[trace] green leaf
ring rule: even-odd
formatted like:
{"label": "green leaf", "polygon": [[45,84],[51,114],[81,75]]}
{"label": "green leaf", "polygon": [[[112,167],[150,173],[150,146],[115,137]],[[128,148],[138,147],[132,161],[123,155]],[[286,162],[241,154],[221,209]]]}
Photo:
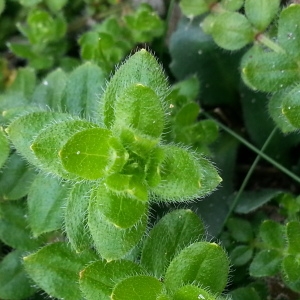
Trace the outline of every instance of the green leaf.
{"label": "green leaf", "polygon": [[253,232],[252,225],[248,221],[238,218],[231,218],[227,221],[226,225],[229,231],[234,239],[239,242],[250,242],[253,238]]}
{"label": "green leaf", "polygon": [[124,229],[117,227],[112,223],[107,220],[101,212],[101,208],[98,203],[92,196],[90,202],[88,212],[88,224],[92,237],[94,244],[96,249],[102,257],[109,261],[122,258],[133,249],[142,237],[146,228],[147,222],[147,214],[143,215],[141,219],[135,224],[131,227]]}
{"label": "green leaf", "polygon": [[61,110],[61,103],[64,90],[66,85],[67,77],[66,73],[62,69],[57,69],[54,71],[48,74],[36,88],[33,95],[32,102],[35,103],[41,107],[49,108],[53,110]]}
{"label": "green leaf", "polygon": [[299,281],[300,267],[300,262],[299,257],[298,257],[295,255],[289,255],[285,257],[284,257],[283,261],[282,266],[284,273],[286,276],[286,280],[290,281],[291,282],[295,282]]}
{"label": "green leaf", "polygon": [[300,46],[300,25],[293,20],[299,20],[300,16],[300,4],[293,4],[282,10],[279,18],[278,25],[278,41],[280,45],[284,48],[288,55],[298,59],[300,58],[299,48]]}
{"label": "green leaf", "polygon": [[204,226],[199,217],[190,210],[176,210],[162,217],[159,221],[148,234],[143,247],[141,257],[141,264],[150,272],[158,278],[163,276],[169,263],[179,251],[189,244],[198,241],[204,234]]}
{"label": "green leaf", "polygon": [[141,274],[144,272],[142,268],[134,262],[126,260],[118,260],[109,262],[101,260],[94,262],[80,272],[80,288],[84,295],[87,300],[97,300],[108,299],[112,293],[114,287],[117,283],[126,278],[137,274]]}
{"label": "green leaf", "polygon": [[199,242],[191,245],[180,252],[171,262],[166,272],[165,281],[166,288],[171,292],[175,292],[181,285],[192,284],[199,285],[208,290],[213,294],[220,294],[226,286],[229,268],[229,261],[223,249],[215,243]]}
{"label": "green leaf", "polygon": [[94,120],[101,124],[102,124],[103,120],[103,112],[97,112],[98,100],[102,93],[106,78],[104,73],[101,68],[94,64],[87,62],[77,68],[69,75],[62,103],[62,107],[68,112],[75,115]]}
{"label": "green leaf", "polygon": [[288,253],[291,254],[298,255],[300,252],[300,242],[299,244],[300,238],[300,222],[296,221],[291,221],[286,225],[286,229],[288,244]]}
{"label": "green leaf", "polygon": [[221,4],[224,9],[231,11],[236,11],[242,8],[244,4],[244,0],[221,0]]}
{"label": "green leaf", "polygon": [[133,276],[125,279],[120,282],[115,286],[113,291],[111,295],[111,300],[137,300],[141,299],[146,300],[156,300],[158,295],[161,293],[163,287],[161,282],[157,279],[153,277],[144,275],[136,275],[138,276]]}
{"label": "green leaf", "polygon": [[81,252],[85,249],[89,248],[92,243],[90,235],[87,229],[87,213],[89,202],[90,196],[94,185],[89,182],[85,182],[81,183],[76,183],[72,189],[67,199],[67,203],[64,216],[64,220],[65,230],[69,241],[71,245],[77,252]]}
{"label": "green leaf", "polygon": [[[115,227],[119,227],[125,229],[134,226],[141,218],[141,217],[147,213],[147,203],[144,201],[140,201],[132,196],[130,191],[126,191],[121,193],[116,193],[108,190],[104,185],[100,184],[97,190],[96,195],[94,200],[97,206],[108,221],[114,224]],[[122,180],[122,178],[119,179]]]}
{"label": "green leaf", "polygon": [[58,11],[62,10],[62,8],[66,5],[68,1],[66,0],[47,0],[45,1],[50,10],[54,12],[58,12]]}
{"label": "green leaf", "polygon": [[160,168],[161,181],[159,185],[153,188],[152,191],[161,198],[171,201],[185,201],[210,192],[219,184],[220,178],[212,165],[206,159],[198,159],[190,152],[186,149],[171,145],[167,146],[163,146],[162,148],[165,152],[165,158],[159,168]]}
{"label": "green leaf", "polygon": [[36,5],[43,0],[17,0],[19,1],[21,5],[28,7]]}
{"label": "green leaf", "polygon": [[273,95],[270,99],[268,105],[268,109],[269,113],[273,120],[283,133],[287,133],[292,132],[297,130],[297,128],[292,125],[288,119],[285,114],[282,113],[283,108],[282,104],[284,96],[287,94],[286,90],[282,90],[274,94]]}
{"label": "green leaf", "polygon": [[289,58],[286,54],[273,52],[266,52],[258,46],[253,46],[244,56],[241,63],[242,77],[245,83],[251,88],[255,90],[256,89],[267,92],[276,92],[294,84],[300,80],[299,68],[297,62]]}
{"label": "green leaf", "polygon": [[14,300],[21,299],[26,299],[35,293],[36,289],[33,286],[33,282],[29,279],[27,274],[26,274],[22,264],[21,259],[23,253],[19,250],[11,252],[3,258],[3,259],[0,263],[0,279],[1,277],[0,295],[1,299],[10,299]]}
{"label": "green leaf", "polygon": [[0,15],[1,15],[5,8],[6,0],[1,0],[0,3]]}
{"label": "green leaf", "polygon": [[11,123],[6,130],[6,131],[14,146],[21,155],[25,157],[31,164],[38,165],[37,159],[33,152],[31,148],[32,143],[34,139],[39,133],[43,129],[48,125],[54,122],[68,119],[70,115],[60,113],[44,112],[32,112],[34,113],[27,114],[18,118]]}
{"label": "green leaf", "polygon": [[30,226],[35,237],[39,236],[43,233],[53,231],[61,228],[62,226],[63,208],[66,203],[66,198],[70,188],[70,184],[63,182],[59,179],[47,176],[41,172],[35,179],[32,185],[28,194],[28,218]]}
{"label": "green leaf", "polygon": [[282,249],[285,247],[286,237],[284,234],[284,226],[272,220],[265,220],[261,225],[259,230],[259,234],[263,242],[267,244],[267,246],[273,248]]}
{"label": "green leaf", "polygon": [[289,123],[293,126],[297,128],[300,128],[300,120],[299,116],[300,108],[300,86],[298,85],[293,88],[285,92],[282,99],[282,112],[287,119]]}
{"label": "green leaf", "polygon": [[23,159],[15,152],[9,158],[4,165],[3,170],[0,174],[0,195],[3,199],[12,200],[16,200],[21,198],[25,196],[28,192],[31,184],[35,177],[36,173],[33,169],[29,167],[27,162]]}
{"label": "green leaf", "polygon": [[257,277],[272,276],[278,273],[280,269],[280,266],[282,261],[282,257],[281,253],[276,250],[263,250],[258,253],[254,258],[249,268],[250,276]]}
{"label": "green leaf", "polygon": [[93,128],[97,125],[84,120],[67,120],[48,125],[45,129],[41,130],[34,140],[31,148],[38,159],[39,167],[45,171],[53,173],[66,179],[77,179],[79,177],[66,171],[62,164],[59,152],[62,148],[73,135],[80,131],[87,129]]}
{"label": "green leaf", "polygon": [[217,16],[214,21],[211,29],[211,33],[214,40],[219,46],[227,50],[237,50],[242,48],[254,40],[254,33],[252,27],[250,23],[245,16],[239,13],[235,12],[224,12]]}
{"label": "green leaf", "polygon": [[82,299],[78,282],[80,269],[81,271],[86,264],[96,259],[95,254],[89,251],[84,251],[79,254],[71,251],[66,243],[58,242],[46,246],[34,253],[24,257],[24,262],[25,270],[38,286],[44,290],[48,294],[52,297],[70,299]]}
{"label": "green leaf", "polygon": [[253,287],[244,287],[236,289],[230,293],[232,300],[261,300],[260,296],[258,294]]}
{"label": "green leaf", "polygon": [[245,13],[250,22],[259,30],[261,31],[265,30],[276,16],[278,12],[280,5],[280,0],[245,0]]}
{"label": "green leaf", "polygon": [[80,176],[86,179],[93,180],[109,175],[111,173],[120,171],[124,165],[128,157],[128,154],[119,141],[119,140],[112,136],[111,132],[109,130],[102,128],[93,128],[80,131],[72,136],[63,147],[59,154],[61,158],[64,167],[67,171]]}
{"label": "green leaf", "polygon": [[192,18],[195,16],[203,14],[209,11],[210,9],[210,5],[214,3],[216,1],[212,0],[181,0],[180,3],[180,7],[184,15],[189,16],[187,17]]}
{"label": "green leaf", "polygon": [[26,251],[30,251],[40,246],[41,241],[32,237],[29,226],[27,217],[26,203],[19,201],[11,201],[7,202],[0,202],[0,239],[7,245],[13,248],[22,250]]}
{"label": "green leaf", "polygon": [[189,300],[193,299],[208,300],[215,300],[216,298],[208,292],[205,290],[194,285],[185,285],[177,290],[174,295],[173,298],[175,300]]}
{"label": "green leaf", "polygon": [[125,89],[128,87],[138,83],[148,87],[153,90],[161,101],[165,98],[168,92],[168,83],[161,66],[151,54],[144,49],[143,49],[133,55],[123,64],[119,68],[109,82],[100,102],[99,108],[98,110],[100,114],[103,110],[104,116],[104,123],[109,129],[114,124],[115,120],[114,110],[116,101],[123,94]]}
{"label": "green leaf", "polygon": [[237,266],[241,266],[244,265],[250,261],[253,255],[253,251],[251,247],[245,245],[241,245],[236,247],[231,251],[230,255],[230,259],[233,265]]}
{"label": "green leaf", "polygon": [[10,149],[9,143],[7,138],[3,131],[3,129],[4,128],[0,127],[0,167],[1,169],[7,159],[9,155]]}
{"label": "green leaf", "polygon": [[122,128],[124,127],[136,129],[139,133],[155,138],[159,138],[163,131],[165,118],[161,101],[154,91],[150,88],[142,84],[138,83],[130,86],[125,89],[122,95],[117,98],[115,104],[115,126]]}

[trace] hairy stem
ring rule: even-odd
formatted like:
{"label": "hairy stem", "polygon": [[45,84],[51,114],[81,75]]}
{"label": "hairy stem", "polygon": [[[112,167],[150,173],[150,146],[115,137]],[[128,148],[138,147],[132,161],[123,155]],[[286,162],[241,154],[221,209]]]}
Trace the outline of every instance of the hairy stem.
{"label": "hairy stem", "polygon": [[285,53],[285,50],[278,45],[278,44],[273,41],[267,36],[264,34],[261,33],[256,36],[256,40],[260,43],[264,45],[270,49],[277,53]]}

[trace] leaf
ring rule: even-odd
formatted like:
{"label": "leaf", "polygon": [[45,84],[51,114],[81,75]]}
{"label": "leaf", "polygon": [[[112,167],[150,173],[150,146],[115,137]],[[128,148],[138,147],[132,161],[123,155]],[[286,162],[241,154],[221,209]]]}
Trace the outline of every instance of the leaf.
{"label": "leaf", "polygon": [[229,230],[229,231],[234,239],[239,242],[250,242],[253,238],[253,230],[251,225],[248,221],[238,218],[231,218],[227,221],[226,225]]}
{"label": "leaf", "polygon": [[6,136],[3,131],[3,129],[4,128],[0,127],[0,167],[1,169],[7,159],[9,155],[10,148],[8,140]]}
{"label": "leaf", "polygon": [[61,158],[64,168],[68,171],[76,175],[78,175],[86,179],[93,180],[106,176],[111,173],[120,171],[124,165],[128,157],[128,155],[119,140],[112,136],[111,132],[109,130],[102,128],[93,128],[80,131],[72,136],[63,147],[59,154]]}
{"label": "leaf", "polygon": [[299,281],[300,267],[300,262],[296,255],[287,255],[283,260],[282,266],[284,273],[286,276],[286,280],[290,281],[291,282],[297,282]]}
{"label": "leaf", "polygon": [[236,289],[230,293],[232,300],[261,300],[260,296],[258,294],[253,287],[242,287]]}
{"label": "leaf", "polygon": [[294,20],[299,20],[300,16],[300,4],[292,4],[281,11],[278,22],[278,43],[284,48],[288,55],[292,56],[294,58],[299,59],[300,57],[299,51],[300,43],[300,25]]}
{"label": "leaf", "polygon": [[229,261],[223,249],[215,243],[199,242],[191,245],[180,252],[171,262],[166,272],[165,279],[165,284],[168,291],[175,292],[181,285],[191,284],[200,285],[213,294],[220,294],[226,286],[229,267]]}
{"label": "leaf", "polygon": [[253,255],[253,251],[251,247],[245,245],[241,245],[236,247],[231,251],[230,255],[230,259],[233,265],[237,266],[241,266],[244,265],[250,261]]}
{"label": "leaf", "polygon": [[286,224],[286,231],[288,243],[288,253],[296,255],[300,253],[300,242],[299,244],[300,236],[300,222],[296,221],[292,221]]}
{"label": "leaf", "polygon": [[240,10],[243,6],[244,4],[244,0],[221,0],[221,4],[223,8],[227,10],[234,11]]}
{"label": "leaf", "polygon": [[40,0],[19,0],[20,4],[27,7],[33,6],[39,3],[40,2],[42,1]]}
{"label": "leaf", "polygon": [[47,0],[45,1],[50,10],[54,12],[57,12],[63,9],[63,7],[67,4],[67,0]]}
{"label": "leaf", "polygon": [[28,277],[25,271],[21,262],[21,257],[23,252],[19,250],[15,250],[6,255],[0,263],[0,279],[1,277],[0,295],[1,299],[10,299],[14,300],[19,299],[24,299],[29,297],[35,293],[36,289],[33,285],[33,283]]}
{"label": "leaf", "polygon": [[259,231],[259,235],[264,243],[269,247],[274,248],[278,248],[276,249],[280,250],[284,249],[286,241],[286,237],[284,233],[284,229],[283,225],[271,220],[265,220],[261,225]]}
{"label": "leaf", "polygon": [[212,26],[211,31],[212,36],[215,42],[221,47],[227,50],[237,50],[242,48],[254,40],[254,35],[251,24],[245,16],[239,13],[235,12],[225,12],[218,15],[215,19]]}
{"label": "leaf", "polygon": [[129,277],[121,281],[115,286],[113,291],[110,297],[113,300],[137,300],[141,299],[146,300],[156,300],[158,295],[161,293],[163,287],[161,282],[157,279],[153,277],[144,275],[139,275],[135,276]]}
{"label": "leaf", "polygon": [[35,179],[31,186],[27,199],[28,199],[28,218],[30,226],[35,237],[36,237],[46,232],[50,232],[62,228],[63,207],[65,206],[67,194],[69,193],[70,184],[63,182],[59,179],[47,176],[41,172]]}
{"label": "leaf", "polygon": [[20,201],[11,201],[7,202],[0,202],[0,239],[7,245],[13,248],[26,251],[30,251],[40,246],[41,240],[33,238],[29,227],[26,207],[24,202]]}
{"label": "leaf", "polygon": [[245,0],[245,13],[250,22],[260,31],[264,31],[269,25],[276,16],[280,7],[280,0]]}
{"label": "leaf", "polygon": [[195,16],[200,15],[209,11],[210,9],[210,5],[214,3],[214,0],[181,0],[180,3],[180,7],[184,15],[185,15],[192,19]]}
{"label": "leaf", "polygon": [[169,263],[179,251],[189,244],[198,241],[204,234],[204,226],[199,217],[190,210],[180,209],[182,210],[176,210],[162,217],[156,225],[152,228],[144,242],[141,257],[141,263],[147,271],[159,278],[163,276]]}
{"label": "leaf", "polygon": [[20,157],[18,153],[13,153],[6,162],[3,168],[3,170],[0,174],[0,195],[3,199],[10,200],[16,200],[26,196],[29,190],[31,184],[35,177],[36,173],[33,169],[29,167],[25,160]]}
{"label": "leaf", "polygon": [[41,107],[47,108],[47,107],[53,110],[59,111],[61,108],[61,103],[64,90],[66,85],[67,77],[66,73],[62,69],[58,69],[48,74],[36,88],[32,98],[32,102],[35,103]]}
{"label": "leaf", "polygon": [[36,156],[38,160],[40,168],[48,172],[54,173],[54,174],[66,179],[78,179],[79,177],[66,171],[62,164],[59,152],[62,148],[72,136],[76,133],[85,129],[93,128],[97,125],[84,120],[62,120],[61,122],[57,122],[47,126],[45,129],[41,130],[34,140],[31,148]]}
{"label": "leaf", "polygon": [[104,113],[104,123],[107,128],[111,128],[115,121],[114,109],[116,100],[123,94],[125,89],[128,87],[138,83],[148,87],[153,90],[161,101],[166,97],[168,90],[168,84],[162,68],[151,54],[144,49],[143,49],[133,55],[123,64],[119,68],[109,82],[101,99],[98,111]]}
{"label": "leaf", "polygon": [[194,285],[185,285],[177,290],[174,295],[173,298],[175,300],[188,300],[192,299],[209,300],[215,300],[216,298],[208,292],[205,290]]}
{"label": "leaf", "polygon": [[32,112],[34,113],[27,114],[18,118],[11,123],[6,130],[6,131],[14,146],[21,155],[27,159],[30,163],[35,165],[38,164],[37,160],[33,152],[30,147],[34,139],[39,133],[43,129],[48,125],[54,122],[68,119],[70,115],[60,113],[44,112]]}
{"label": "leaf", "polygon": [[161,101],[154,91],[150,88],[139,83],[127,87],[122,94],[117,97],[115,104],[115,126],[121,128],[125,127],[129,128],[133,128],[140,133],[153,138],[159,138],[164,128],[165,117],[164,116],[164,112]]}
{"label": "leaf", "polygon": [[105,299],[109,299],[113,289],[115,285],[125,278],[138,274],[142,274],[144,272],[142,268],[134,262],[126,260],[120,260],[112,261],[108,262],[100,260],[90,264],[84,269],[80,273],[80,288],[87,300]]}
{"label": "leaf", "polygon": [[243,192],[235,209],[235,213],[246,214],[254,211],[257,209],[270,201],[282,193],[282,191],[269,189],[263,189],[265,190],[255,191],[249,191]]}
{"label": "leaf", "polygon": [[298,85],[293,88],[285,92],[282,99],[282,112],[283,114],[287,119],[290,124],[298,129],[299,127],[300,129],[300,120],[299,118],[300,106],[299,102],[300,98],[300,86]]}
{"label": "leaf", "polygon": [[5,8],[6,0],[1,0],[0,3],[0,15],[1,15]]}
{"label": "leaf", "polygon": [[65,230],[69,241],[71,245],[76,252],[80,252],[90,247],[92,241],[89,232],[87,228],[87,218],[88,214],[87,212],[91,193],[94,186],[91,182],[81,182],[75,184],[69,194],[65,210],[64,219]]}
{"label": "leaf", "polygon": [[77,68],[69,75],[62,103],[63,108],[68,112],[76,116],[80,115],[81,117],[97,121],[100,124],[102,124],[103,120],[102,112],[97,111],[98,100],[102,93],[106,78],[104,73],[101,68],[91,62],[87,62]]}
{"label": "leaf", "polygon": [[133,198],[130,191],[126,191],[121,193],[115,193],[108,190],[105,186],[100,184],[97,190],[94,201],[96,202],[95,204],[108,221],[112,223],[116,227],[124,229],[129,228],[133,226],[141,219],[143,215],[147,214],[147,203],[144,201],[139,201],[139,199]]}
{"label": "leaf", "polygon": [[79,271],[82,270],[85,265],[96,259],[95,254],[89,251],[84,251],[79,254],[71,251],[66,243],[58,242],[46,246],[34,253],[24,257],[24,266],[26,271],[29,275],[36,283],[36,284],[52,297],[70,299],[82,299],[81,294],[79,289],[78,278]]}
{"label": "leaf", "polygon": [[250,265],[249,272],[250,272],[250,276],[257,277],[272,276],[278,273],[280,269],[280,265],[282,261],[282,257],[281,253],[276,250],[263,250],[256,254],[253,260]]}
{"label": "leaf", "polygon": [[258,46],[253,46],[243,57],[241,64],[242,73],[242,77],[245,83],[251,88],[255,90],[257,89],[266,92],[276,92],[293,85],[300,79],[300,75],[297,62],[289,58],[286,54],[273,52],[264,52],[264,50]]}

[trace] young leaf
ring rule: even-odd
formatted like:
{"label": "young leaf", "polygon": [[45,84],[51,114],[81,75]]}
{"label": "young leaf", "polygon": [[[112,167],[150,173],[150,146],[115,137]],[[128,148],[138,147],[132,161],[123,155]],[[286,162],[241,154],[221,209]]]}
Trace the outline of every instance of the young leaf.
{"label": "young leaf", "polygon": [[112,293],[110,297],[113,300],[133,300],[137,299],[150,300],[156,300],[158,295],[162,292],[163,287],[161,282],[157,279],[153,277],[144,275],[139,275],[135,276],[129,277],[119,282],[114,288]]}
{"label": "young leaf", "polygon": [[32,237],[28,222],[27,215],[27,211],[24,202],[20,201],[11,201],[7,202],[0,202],[0,239],[7,245],[13,248],[22,250],[26,251],[30,251],[40,246],[42,240],[35,239]]}
{"label": "young leaf", "polygon": [[244,4],[244,0],[221,0],[221,4],[224,9],[231,11],[236,11],[240,9],[241,9]]}
{"label": "young leaf", "polygon": [[245,13],[250,22],[260,31],[264,31],[269,25],[272,21],[276,15],[279,9],[280,5],[280,0],[245,0]]}
{"label": "young leaf", "polygon": [[23,252],[19,250],[15,250],[6,255],[0,263],[0,276],[1,280],[0,291],[0,299],[26,299],[35,293],[36,289],[33,286],[33,282],[29,279],[27,274],[26,274],[22,264],[21,259]]}
{"label": "young leaf", "polygon": [[276,250],[262,250],[255,256],[249,268],[250,276],[256,277],[271,276],[272,276],[279,272],[280,268],[280,265],[282,261],[282,257],[281,253]]}
{"label": "young leaf", "polygon": [[293,126],[297,128],[300,128],[300,120],[299,116],[300,106],[299,102],[300,98],[300,86],[298,85],[293,88],[287,91],[286,90],[284,96],[283,94],[282,105],[282,112],[287,119],[289,123]]}
{"label": "young leaf", "polygon": [[300,56],[299,50],[300,44],[300,24],[294,20],[299,20],[300,16],[300,4],[294,4],[282,10],[279,18],[278,25],[278,41],[280,45],[284,48],[287,54],[299,60]]}
{"label": "young leaf", "polygon": [[194,285],[185,285],[177,290],[174,295],[173,298],[173,300],[189,300],[193,299],[208,300],[215,300],[216,298],[211,294],[205,290]]}
{"label": "young leaf", "polygon": [[131,227],[123,229],[108,221],[101,212],[101,208],[92,196],[89,206],[88,213],[88,224],[92,237],[94,244],[96,249],[102,257],[109,261],[122,258],[131,250],[135,247],[142,237],[146,228],[147,222],[147,216],[145,213],[138,222]]}
{"label": "young leaf", "polygon": [[58,242],[46,246],[34,253],[24,257],[24,265],[26,271],[39,287],[52,297],[78,300],[82,299],[78,282],[78,275],[85,265],[96,259],[96,255],[89,251],[84,251],[79,254],[71,251],[67,244],[62,242]]}
{"label": "young leaf", "polygon": [[159,138],[162,133],[164,126],[164,113],[161,101],[155,92],[150,88],[142,84],[138,83],[126,88],[123,93],[117,97],[115,104],[115,126],[123,128],[124,126],[128,128],[134,128],[138,132],[154,138]]}
{"label": "young leaf", "polygon": [[236,289],[230,293],[232,300],[261,300],[261,298],[253,287],[244,287]]}
{"label": "young leaf", "polygon": [[282,267],[288,281],[295,282],[299,281],[300,268],[300,264],[299,259],[296,255],[287,255],[283,260]]}
{"label": "young leaf", "polygon": [[44,112],[32,112],[34,113],[27,114],[18,118],[9,125],[6,131],[14,146],[21,155],[25,157],[30,163],[35,165],[38,164],[35,156],[33,152],[30,147],[34,139],[39,133],[43,129],[48,125],[56,121],[67,120],[69,117],[69,115],[60,113]]}
{"label": "young leaf", "polygon": [[231,251],[230,255],[230,259],[233,265],[237,266],[241,266],[244,265],[250,261],[253,255],[253,251],[251,247],[245,245],[241,245],[236,247]]}
{"label": "young leaf", "polygon": [[102,128],[93,128],[80,131],[72,136],[63,147],[59,154],[61,158],[64,168],[68,171],[76,175],[78,175],[86,179],[93,180],[106,176],[110,173],[120,171],[124,165],[128,157],[128,154],[119,141],[115,137],[114,138],[109,130]]}
{"label": "young leaf", "polygon": [[211,31],[212,36],[217,44],[221,47],[227,50],[237,50],[242,48],[254,40],[254,33],[252,27],[250,23],[245,16],[239,13],[235,12],[225,12],[218,15],[215,19],[212,26]]}
{"label": "young leaf", "polygon": [[212,0],[181,0],[180,3],[180,7],[184,15],[185,15],[190,18],[192,18],[195,16],[203,14],[209,11],[210,9],[211,4],[212,4],[216,1]]}
{"label": "young leaf", "polygon": [[95,65],[90,62],[88,62],[75,69],[70,75],[69,75],[62,103],[62,107],[68,112],[74,115],[80,115],[81,117],[91,119],[96,121],[101,125],[103,121],[102,113],[97,112],[98,99],[101,96],[106,77],[102,69]]}
{"label": "young leaf", "polygon": [[251,225],[248,221],[238,218],[231,218],[227,221],[226,225],[233,238],[237,241],[242,242],[250,242],[253,238],[253,230]]}
{"label": "young leaf", "polygon": [[111,128],[115,121],[114,109],[116,100],[123,94],[125,89],[128,87],[139,83],[145,86],[147,86],[154,91],[160,100],[163,101],[168,91],[168,85],[167,80],[163,72],[162,68],[151,54],[144,49],[143,49],[133,55],[123,64],[119,68],[111,79],[102,97],[99,108],[99,112],[104,112],[104,124],[109,128]]}
{"label": "young leaf", "polygon": [[[116,193],[108,190],[104,185],[100,184],[95,196],[95,204],[108,221],[114,224],[114,226],[124,229],[131,227],[139,221],[143,215],[147,213],[147,203],[138,199],[133,198],[130,191],[125,191],[121,193]],[[122,178],[119,179],[122,180]]]}
{"label": "young leaf", "polygon": [[64,216],[64,220],[65,230],[70,243],[76,252],[80,252],[85,249],[89,248],[92,243],[91,238],[87,229],[87,213],[89,202],[90,196],[94,185],[90,182],[85,182],[83,183],[76,183],[72,189],[67,199],[67,203]]}
{"label": "young leaf", "polygon": [[163,276],[169,263],[179,251],[183,249],[185,246],[198,240],[204,235],[204,227],[199,217],[190,210],[176,210],[162,217],[149,233],[144,243],[141,256],[141,264],[150,272],[158,278]]}
{"label": "young leaf", "polygon": [[8,140],[3,131],[2,132],[2,127],[0,127],[0,167],[1,169],[7,159],[8,158],[10,149]]}
{"label": "young leaf", "polygon": [[59,152],[69,139],[76,133],[85,129],[93,128],[97,125],[84,120],[68,120],[64,121],[58,122],[48,126],[43,130],[42,129],[34,140],[31,148],[38,159],[39,165],[40,163],[40,168],[66,179],[77,179],[79,177],[66,171],[59,156]]}
{"label": "young leaf", "polygon": [[199,285],[206,289],[213,294],[220,294],[226,286],[229,268],[229,261],[223,249],[215,243],[199,242],[191,245],[180,252],[171,262],[166,272],[165,279],[165,284],[168,291],[174,292],[181,286],[187,284],[194,284]]}
{"label": "young leaf", "polygon": [[265,220],[261,225],[260,227],[259,234],[265,244],[266,243],[269,247],[273,248],[277,248],[279,250],[284,248],[285,246],[285,242],[286,238],[284,235],[284,229],[283,225],[271,220]]}
{"label": "young leaf", "polygon": [[39,236],[43,233],[53,231],[62,228],[63,207],[65,206],[67,194],[68,194],[70,186],[67,182],[63,182],[59,179],[47,176],[41,172],[35,179],[32,185],[28,194],[28,218],[30,226],[35,237]]}
{"label": "young leaf", "polygon": [[44,78],[40,84],[36,88],[33,95],[32,102],[44,107],[48,107],[54,110],[61,110],[61,103],[64,90],[66,85],[67,77],[66,73],[62,69],[57,69]]}
{"label": "young leaf", "polygon": [[14,152],[9,158],[4,165],[3,170],[0,174],[0,196],[4,199],[11,200],[15,200],[19,199],[23,197],[28,193],[30,186],[36,175],[36,173],[33,169],[29,167],[25,160],[20,157],[18,153]]}
{"label": "young leaf", "polygon": [[298,65],[296,61],[292,60],[284,53],[266,52],[259,46],[253,46],[244,56],[241,63],[242,77],[245,83],[251,88],[255,90],[256,89],[267,92],[276,92],[294,84],[300,80],[300,74],[298,70]]}
{"label": "young leaf", "polygon": [[80,288],[87,300],[106,299],[110,299],[114,286],[122,280],[130,276],[138,274],[143,274],[144,270],[138,265],[131,261],[125,260],[119,260],[107,262],[101,260],[94,262],[80,272]]}
{"label": "young leaf", "polygon": [[291,221],[286,225],[286,229],[288,242],[288,253],[291,254],[298,255],[300,252],[300,242],[299,244],[300,238],[300,222],[296,221]]}

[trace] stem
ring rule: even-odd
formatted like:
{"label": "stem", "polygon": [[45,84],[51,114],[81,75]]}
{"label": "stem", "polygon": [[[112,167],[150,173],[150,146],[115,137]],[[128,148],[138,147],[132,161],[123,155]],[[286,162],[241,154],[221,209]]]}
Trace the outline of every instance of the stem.
{"label": "stem", "polygon": [[272,50],[277,53],[285,53],[285,50],[278,45],[278,44],[273,41],[268,37],[265,35],[261,33],[256,36],[256,40],[262,44],[266,46]]}
{"label": "stem", "polygon": [[[232,213],[236,206],[239,200],[241,195],[245,188],[251,176],[259,161],[262,155],[258,154],[246,175],[240,187],[240,188],[233,201],[226,216],[226,217],[223,222],[223,226],[221,227],[224,227],[228,219]],[[269,144],[275,133],[277,129],[276,127],[275,127],[265,142],[260,151],[262,153],[263,153]]]}
{"label": "stem", "polygon": [[251,144],[246,140],[232,130],[227,127],[212,117],[207,113],[203,112],[204,115],[208,118],[213,120],[224,130],[234,137],[243,144],[267,161],[275,167],[290,177],[298,183],[300,183],[300,179],[297,175],[293,173],[283,166],[277,162],[257,148]]}

